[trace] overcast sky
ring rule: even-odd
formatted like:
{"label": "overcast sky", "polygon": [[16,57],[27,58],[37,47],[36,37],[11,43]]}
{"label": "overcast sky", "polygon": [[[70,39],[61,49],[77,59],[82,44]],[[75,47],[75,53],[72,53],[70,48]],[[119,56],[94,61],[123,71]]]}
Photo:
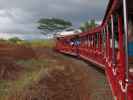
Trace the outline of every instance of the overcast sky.
{"label": "overcast sky", "polygon": [[68,20],[72,22],[75,27],[79,26],[80,24],[81,23],[88,20],[89,19],[95,19],[99,21],[103,18],[107,4],[109,0],[0,0],[0,34],[1,32],[16,33],[34,33],[38,32],[37,28],[35,27],[37,26],[36,22],[41,18],[54,17],[58,18],[62,18]]}

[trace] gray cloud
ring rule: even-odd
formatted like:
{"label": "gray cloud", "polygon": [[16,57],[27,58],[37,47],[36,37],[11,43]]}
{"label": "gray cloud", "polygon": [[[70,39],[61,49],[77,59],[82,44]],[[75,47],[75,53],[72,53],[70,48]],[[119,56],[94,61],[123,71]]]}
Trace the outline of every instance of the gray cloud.
{"label": "gray cloud", "polygon": [[102,20],[105,10],[107,3],[110,0],[0,0],[0,32],[5,32],[24,33],[35,33],[39,31],[36,28],[36,23],[39,18],[48,17],[53,17],[64,18],[64,19],[72,21],[75,26],[79,26],[80,23],[89,19],[90,19],[94,18],[98,20]]}

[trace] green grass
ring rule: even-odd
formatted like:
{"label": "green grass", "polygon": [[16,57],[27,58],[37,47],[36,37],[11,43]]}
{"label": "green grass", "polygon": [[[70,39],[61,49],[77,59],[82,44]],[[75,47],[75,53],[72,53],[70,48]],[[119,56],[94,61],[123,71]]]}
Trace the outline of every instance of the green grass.
{"label": "green grass", "polygon": [[14,44],[29,46],[36,47],[44,47],[53,48],[55,45],[55,41],[52,39],[46,39],[42,40],[38,40],[26,41],[18,41]]}
{"label": "green grass", "polygon": [[50,61],[46,59],[40,59],[38,60],[33,59],[29,60],[21,60],[17,61],[17,64],[19,64],[23,66],[24,70],[22,74],[19,78],[19,79],[13,81],[11,80],[0,80],[0,100],[7,100],[6,98],[10,96],[10,95],[14,95],[14,93],[17,93],[23,91],[23,89],[24,89],[30,86],[36,82],[42,77],[43,77],[44,74],[46,69],[52,65],[51,61]]}
{"label": "green grass", "polygon": [[[22,91],[26,88],[31,86],[31,85],[35,83],[42,77],[43,77],[45,72],[47,68],[52,67],[53,67],[55,59],[31,59],[27,60],[17,60],[16,63],[22,67],[23,67],[24,70],[19,78],[15,80],[0,80],[0,100],[8,100],[7,98],[12,95],[14,95],[14,93],[18,93]],[[55,44],[54,40],[35,40],[33,41],[18,41],[15,43],[14,43],[7,41],[0,41],[1,42],[3,42],[16,45],[17,43],[17,45],[21,45],[33,47],[40,47],[53,48]]]}
{"label": "green grass", "polygon": [[0,40],[1,43],[5,43],[19,45],[29,46],[36,47],[44,47],[53,48],[55,45],[55,40],[53,39],[39,39],[37,40],[28,41],[24,40],[18,40],[14,41],[8,40]]}
{"label": "green grass", "polygon": [[55,45],[55,41],[51,39],[47,39],[45,40],[34,40],[29,42],[31,46],[36,47],[40,46],[38,47],[44,47],[53,48]]}

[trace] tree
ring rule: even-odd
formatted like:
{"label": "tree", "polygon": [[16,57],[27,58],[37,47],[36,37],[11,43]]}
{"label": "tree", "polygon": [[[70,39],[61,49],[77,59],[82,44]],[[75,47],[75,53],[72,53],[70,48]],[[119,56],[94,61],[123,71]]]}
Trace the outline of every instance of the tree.
{"label": "tree", "polygon": [[17,37],[13,37],[7,40],[13,43],[17,43],[19,41],[23,41],[19,38]]}
{"label": "tree", "polygon": [[94,19],[90,20],[90,28],[95,28],[97,25]]}
{"label": "tree", "polygon": [[43,34],[49,34],[51,32],[56,32],[60,30],[63,30],[64,29],[72,26],[72,23],[68,21],[62,20],[64,19],[52,18],[43,18],[39,20],[38,23],[39,24],[38,29],[40,29]]}
{"label": "tree", "polygon": [[91,29],[96,27],[97,25],[94,19],[92,19],[92,20],[84,22],[80,27],[80,29],[84,32],[85,32]]}

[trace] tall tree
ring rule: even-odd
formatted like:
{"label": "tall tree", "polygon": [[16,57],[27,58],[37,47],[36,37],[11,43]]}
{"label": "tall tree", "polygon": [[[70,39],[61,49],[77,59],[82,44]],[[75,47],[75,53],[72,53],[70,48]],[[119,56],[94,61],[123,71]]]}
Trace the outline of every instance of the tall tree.
{"label": "tall tree", "polygon": [[64,29],[72,26],[72,23],[68,21],[62,20],[64,19],[52,18],[43,18],[38,21],[39,24],[38,29],[40,29],[43,34],[49,34],[51,32],[56,32],[60,30],[63,30]]}

